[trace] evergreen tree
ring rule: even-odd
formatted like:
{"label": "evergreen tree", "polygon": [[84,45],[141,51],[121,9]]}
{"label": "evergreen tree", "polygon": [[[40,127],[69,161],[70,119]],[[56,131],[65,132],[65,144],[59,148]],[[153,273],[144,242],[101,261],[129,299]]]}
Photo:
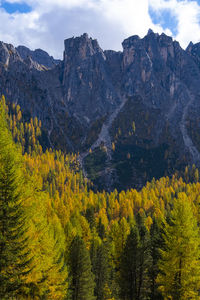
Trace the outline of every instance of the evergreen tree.
{"label": "evergreen tree", "polygon": [[119,283],[121,288],[121,298],[127,300],[134,300],[147,299],[148,292],[149,292],[147,284],[148,280],[147,273],[147,266],[149,261],[148,248],[146,237],[147,232],[144,229],[143,233],[139,230],[137,226],[134,226],[131,231],[127,238],[126,244],[122,255],[120,269],[120,279]]}
{"label": "evergreen tree", "polygon": [[94,211],[95,213],[94,208],[92,205],[91,207],[87,208],[85,217],[86,217],[87,220],[90,226],[91,230],[95,227],[96,224],[95,223]]}
{"label": "evergreen tree", "polygon": [[95,241],[94,240],[91,246],[92,254],[92,271],[95,276],[95,295],[97,300],[101,300],[105,298],[106,287],[106,283],[108,283],[109,279],[109,256],[108,249],[107,245],[103,243],[95,245]]}
{"label": "evergreen tree", "polygon": [[200,296],[199,292],[200,288],[200,266],[199,262],[200,254],[200,246],[199,231],[196,219],[193,213],[193,209],[191,204],[185,193],[179,193],[179,198],[174,200],[174,207],[171,213],[171,217],[170,222],[165,225],[163,237],[164,238],[165,248],[161,252],[161,257],[159,263],[160,273],[157,280],[160,286],[160,290],[166,299],[180,300],[187,299],[198,299]]}
{"label": "evergreen tree", "polygon": [[15,145],[12,139],[12,137],[8,129],[4,105],[4,99],[1,100],[0,107],[0,298],[2,299],[11,297],[15,297],[23,292],[23,290],[25,283],[25,275],[30,271],[29,266],[30,259],[28,251],[28,243],[26,233],[26,223],[23,205],[26,198],[26,193],[24,183],[22,160],[19,149]]}
{"label": "evergreen tree", "polygon": [[89,252],[86,248],[84,241],[78,236],[76,236],[72,242],[70,249],[69,258],[69,265],[70,269],[71,277],[70,291],[72,296],[72,300],[93,300],[95,299],[94,294],[94,276],[91,270],[91,263],[90,259]]}
{"label": "evergreen tree", "polygon": [[161,231],[158,225],[158,221],[154,218],[153,220],[153,224],[151,225],[150,234],[150,248],[151,262],[149,270],[150,290],[150,299],[154,300],[158,300],[163,298],[158,290],[158,284],[156,281],[159,271],[158,265],[158,261],[160,257],[160,250],[162,247],[163,242],[162,240]]}

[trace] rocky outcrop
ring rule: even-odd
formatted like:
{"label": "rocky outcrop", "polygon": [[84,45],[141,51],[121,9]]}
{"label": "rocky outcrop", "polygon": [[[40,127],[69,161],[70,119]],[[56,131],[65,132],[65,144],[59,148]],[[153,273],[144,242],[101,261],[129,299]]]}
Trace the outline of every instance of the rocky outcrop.
{"label": "rocky outcrop", "polygon": [[16,49],[19,54],[23,60],[25,60],[29,57],[35,62],[36,62],[41,65],[42,65],[48,69],[52,69],[53,68],[58,64],[60,63],[60,60],[57,60],[55,59],[46,52],[41,49],[37,49],[33,51],[28,48],[24,46],[18,46]]}
{"label": "rocky outcrop", "polygon": [[0,62],[3,67],[7,68],[9,64],[13,62],[22,61],[21,57],[20,56],[16,50],[13,45],[4,43],[5,42],[0,42]]}
{"label": "rocky outcrop", "polygon": [[120,99],[110,79],[110,76],[105,54],[99,46],[97,41],[90,39],[86,33],[79,38],[72,38],[65,40],[65,46],[63,66],[62,83],[63,89],[64,101],[72,114],[79,120],[87,125],[104,115],[111,113],[120,102]]}
{"label": "rocky outcrop", "polygon": [[[185,165],[194,163],[200,167],[200,135],[198,135],[200,128],[199,120],[200,108],[200,44],[190,44],[185,52],[176,41],[164,34],[159,35],[150,30],[143,39],[137,36],[133,36],[127,39],[122,43],[123,51],[119,52],[109,50],[103,51],[96,40],[90,39],[86,33],[79,37],[65,39],[63,61],[57,61],[40,49],[32,51],[23,46],[16,47],[0,42],[0,91],[9,100],[20,104],[26,117],[35,116],[42,120],[44,130],[46,137],[45,143],[52,146],[68,151],[75,151],[81,153],[80,162],[85,170],[85,174],[91,176],[88,166],[97,161],[100,163],[93,179],[97,182],[105,182],[104,186],[131,186],[140,187],[146,180],[172,173],[177,169],[182,169]],[[98,159],[103,154],[107,159]]]}

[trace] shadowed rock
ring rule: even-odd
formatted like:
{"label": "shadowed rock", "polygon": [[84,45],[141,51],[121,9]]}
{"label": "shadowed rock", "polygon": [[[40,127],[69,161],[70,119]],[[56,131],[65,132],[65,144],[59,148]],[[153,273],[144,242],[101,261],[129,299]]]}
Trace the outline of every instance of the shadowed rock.
{"label": "shadowed rock", "polygon": [[[89,149],[104,148],[107,154],[106,164],[99,174],[102,179],[107,171],[105,179],[113,177],[108,175],[108,170],[115,171],[114,177],[119,179],[118,185],[122,177],[122,166],[130,169],[130,183],[127,177],[127,186],[139,186],[143,182],[152,178],[173,173],[176,168],[180,169],[190,162],[200,166],[200,139],[197,133],[200,128],[199,120],[200,108],[200,43],[194,44],[190,43],[186,50],[181,49],[180,44],[165,34],[160,35],[150,30],[142,40],[139,36],[131,36],[122,43],[123,51],[119,52],[109,50],[103,51],[96,40],[90,39],[86,33],[79,37],[66,39],[64,43],[64,53],[62,61],[55,60],[44,51],[39,49],[32,51],[23,46],[16,47],[0,42],[0,91],[9,100],[20,104],[26,116],[36,116],[42,120],[44,130],[47,137],[46,143],[53,147],[60,147],[64,150],[82,152],[80,161],[84,167],[84,158],[89,155]],[[160,161],[160,169],[158,173],[154,167],[157,155]],[[134,133],[132,127],[133,121],[136,128]],[[110,147],[116,148],[115,153]]]}

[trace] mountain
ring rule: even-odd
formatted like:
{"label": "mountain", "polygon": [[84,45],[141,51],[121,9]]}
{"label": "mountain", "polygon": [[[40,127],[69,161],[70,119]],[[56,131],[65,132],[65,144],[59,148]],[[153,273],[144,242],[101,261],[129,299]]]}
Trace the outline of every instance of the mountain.
{"label": "mountain", "polygon": [[79,37],[65,39],[63,61],[55,60],[44,51],[39,49],[34,51],[22,46],[15,48],[11,45],[0,42],[0,93],[5,95],[6,99],[20,105],[27,120],[31,116],[41,119],[43,126],[43,145],[59,148],[65,151],[80,153],[79,160],[85,174],[94,181],[98,188],[119,189],[132,187],[141,188],[146,181],[166,175],[171,175],[177,170],[183,170],[187,164],[200,165],[200,125],[199,121],[200,109],[200,43],[194,44],[190,43],[186,50],[182,49],[177,41],[164,34],[159,35],[150,30],[144,38],[136,36],[129,37],[122,43],[123,51],[119,52],[109,50],[103,51],[96,40],[90,39],[86,33]]}
{"label": "mountain", "polygon": [[61,60],[55,59],[46,52],[41,49],[37,49],[33,51],[28,48],[24,46],[18,46],[16,49],[19,54],[23,60],[27,59],[29,57],[34,61],[41,65],[45,66],[46,68],[50,69],[57,65],[60,61]]}

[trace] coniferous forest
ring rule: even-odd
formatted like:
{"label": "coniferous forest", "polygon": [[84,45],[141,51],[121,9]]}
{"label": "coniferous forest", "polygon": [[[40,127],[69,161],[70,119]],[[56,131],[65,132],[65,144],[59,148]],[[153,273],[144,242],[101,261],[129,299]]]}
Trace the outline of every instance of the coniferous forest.
{"label": "coniferous forest", "polygon": [[0,105],[0,299],[20,299],[119,300],[155,300],[168,299],[179,300],[200,298],[200,189],[199,174],[195,166],[186,168],[184,173],[150,181],[139,191],[132,189],[126,191],[94,192],[91,183],[84,177],[79,167],[77,156],[50,149],[44,149],[41,145],[41,122],[36,118],[25,122],[20,107],[6,102],[3,96]]}

